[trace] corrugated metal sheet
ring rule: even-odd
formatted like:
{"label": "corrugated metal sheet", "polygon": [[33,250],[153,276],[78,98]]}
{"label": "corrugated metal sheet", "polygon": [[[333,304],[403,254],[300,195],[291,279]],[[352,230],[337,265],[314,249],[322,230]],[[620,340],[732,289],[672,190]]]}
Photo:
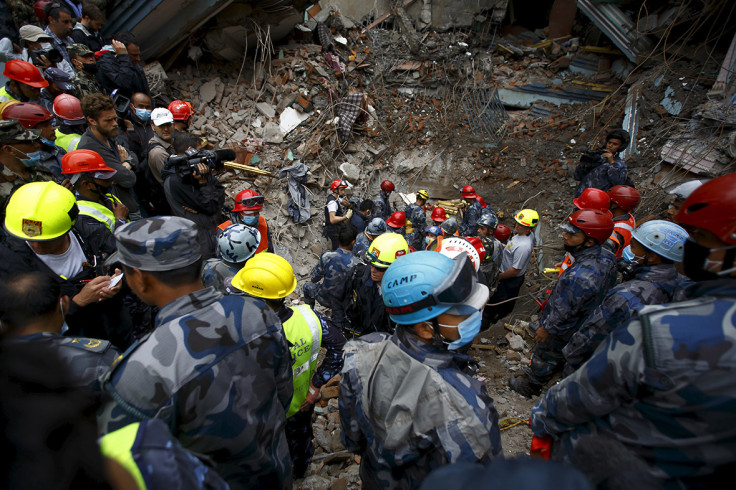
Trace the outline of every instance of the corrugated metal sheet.
{"label": "corrugated metal sheet", "polygon": [[552,87],[539,81],[531,84],[520,86],[499,88],[498,92],[501,102],[506,106],[520,108],[524,109],[529,108],[536,102],[544,101],[559,106],[565,104],[574,104],[602,100],[609,93],[605,92],[572,86],[558,87]]}
{"label": "corrugated metal sheet", "polygon": [[639,102],[640,92],[642,85],[641,81],[629,88],[626,99],[625,110],[625,114],[623,124],[623,129],[627,131],[631,137],[629,145],[622,153],[622,158],[627,159],[632,155],[639,153],[636,147],[637,141],[637,136],[639,125]]}
{"label": "corrugated metal sheet", "polygon": [[637,32],[636,27],[632,20],[620,10],[618,6],[612,4],[594,3],[590,0],[578,0],[577,4],[580,9],[625,55],[631,62],[638,63],[639,56],[651,49],[651,43]]}

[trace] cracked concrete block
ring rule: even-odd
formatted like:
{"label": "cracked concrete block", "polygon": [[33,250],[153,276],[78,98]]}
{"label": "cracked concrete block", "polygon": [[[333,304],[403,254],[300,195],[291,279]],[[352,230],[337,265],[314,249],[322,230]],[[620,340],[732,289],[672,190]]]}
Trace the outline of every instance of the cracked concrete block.
{"label": "cracked concrete block", "polygon": [[283,135],[278,124],[270,122],[265,125],[263,133],[263,139],[269,143],[278,144],[283,142]]}
{"label": "cracked concrete block", "polygon": [[257,110],[266,117],[270,119],[275,117],[276,113],[274,108],[272,105],[265,102],[260,102],[256,104]]}
{"label": "cracked concrete block", "polygon": [[343,178],[347,180],[352,184],[357,184],[360,178],[360,168],[348,162],[344,162],[346,163],[341,164],[339,168],[343,174]]}
{"label": "cracked concrete block", "polygon": [[216,79],[208,82],[202,85],[200,89],[200,106],[202,107],[210,103],[216,97],[217,93],[217,83],[220,79]]}

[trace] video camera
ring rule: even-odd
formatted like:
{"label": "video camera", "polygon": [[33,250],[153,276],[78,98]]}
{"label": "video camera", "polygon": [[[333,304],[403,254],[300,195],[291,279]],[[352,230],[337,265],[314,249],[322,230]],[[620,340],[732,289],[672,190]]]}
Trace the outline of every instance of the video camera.
{"label": "video camera", "polygon": [[601,163],[602,154],[606,152],[606,148],[596,148],[598,149],[588,150],[584,151],[580,158],[581,162],[587,163],[591,163],[596,164]]}
{"label": "video camera", "polygon": [[41,49],[29,51],[29,55],[34,65],[39,66],[39,58],[44,55],[48,61],[53,64],[61,62],[63,59],[63,57],[58,49],[54,48],[50,48],[46,49]]}
{"label": "video camera", "polygon": [[175,168],[178,173],[184,177],[194,175],[197,171],[197,164],[204,164],[208,166],[213,173],[224,168],[224,162],[230,160],[235,160],[236,156],[234,151],[229,149],[211,150],[196,150],[191,148],[185,151],[185,155],[179,156],[174,155],[169,156],[165,166],[169,168]]}

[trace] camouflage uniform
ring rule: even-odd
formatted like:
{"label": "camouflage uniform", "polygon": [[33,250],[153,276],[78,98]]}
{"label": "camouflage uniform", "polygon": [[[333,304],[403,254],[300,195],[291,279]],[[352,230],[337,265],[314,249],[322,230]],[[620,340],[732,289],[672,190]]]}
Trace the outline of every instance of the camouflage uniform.
{"label": "camouflage uniform", "polygon": [[615,285],[617,278],[616,258],[612,253],[597,244],[574,253],[575,261],[559,278],[549,297],[540,320],[540,326],[545,328],[550,335],[546,342],[536,344],[531,360],[531,367],[525,368],[525,372],[533,384],[543,385],[562,367],[564,360],[562,349],[592,311],[600,304],[608,290]]}
{"label": "camouflage uniform", "polygon": [[631,318],[636,316],[636,312],[644,306],[661,304],[671,301],[679,287],[686,285],[689,281],[677,273],[674,264],[659,264],[654,266],[638,267],[634,279],[620,284],[609,291],[603,301],[591,314],[574,334],[562,351],[566,359],[565,373],[569,374],[580,366],[590,357],[597,347],[613,330],[628,323]]}
{"label": "camouflage uniform", "polygon": [[[348,342],[345,349],[345,360],[340,387],[339,406],[342,430],[341,439],[347,450],[361,453],[360,474],[364,488],[417,488],[429,473],[438,467],[462,461],[485,463],[502,454],[498,415],[483,383],[463,373],[458,367],[458,362],[474,362],[465,355],[424,344],[400,326],[393,336],[376,333]],[[411,386],[404,385],[408,377]]]}
{"label": "camouflage uniform", "polygon": [[386,196],[382,190],[377,197],[373,200],[374,204],[373,211],[372,209],[371,219],[378,217],[386,221],[390,217],[393,212],[389,200],[390,194]]}
{"label": "camouflage uniform", "polygon": [[576,168],[574,172],[574,179],[581,181],[576,190],[575,197],[579,197],[582,192],[585,188],[596,188],[602,190],[607,191],[612,187],[618,185],[626,185],[628,176],[628,171],[625,161],[615,155],[613,164],[609,164],[603,157],[599,157],[599,160],[597,164],[581,162]]}
{"label": "camouflage uniform", "polygon": [[[726,279],[700,283],[689,301],[656,306],[647,306],[640,310],[638,318],[609,335],[585,364],[570,376],[551,388],[532,410],[531,425],[536,436],[550,435],[554,438],[553,457],[569,461],[573,450],[582,435],[590,433],[618,440],[652,465],[649,472],[661,479],[690,479],[701,484],[697,488],[715,488],[722,485],[732,473],[726,470],[718,485],[710,486],[701,479],[720,466],[731,465],[736,458],[736,330],[733,312],[736,307],[736,280]],[[687,483],[670,481],[671,488],[688,488]]]}
{"label": "camouflage uniform", "polygon": [[9,346],[17,342],[30,342],[45,346],[54,351],[58,358],[66,368],[75,387],[89,387],[97,396],[101,395],[99,377],[108,370],[120,353],[109,341],[80,337],[66,337],[50,331],[12,338],[6,341]]}
{"label": "camouflage uniform", "polygon": [[358,336],[374,332],[394,332],[395,325],[390,319],[383,303],[379,283],[374,282],[371,278],[371,265],[360,262],[351,268],[347,275],[341,294],[348,323],[342,328],[349,337]]}
{"label": "camouflage uniform", "polygon": [[424,208],[415,203],[408,205],[405,210],[406,219],[411,222],[413,228],[413,232],[407,236],[407,240],[408,244],[418,250],[424,249],[423,245],[425,234],[425,230],[427,226],[426,214]]}
{"label": "camouflage uniform", "polygon": [[[169,425],[174,435],[187,450],[209,456],[217,465],[218,472],[232,488],[291,488],[291,465],[284,427],[293,392],[291,358],[282,327],[274,312],[261,300],[232,295],[224,296],[210,287],[180,297],[161,308],[157,315],[154,331],[134,344],[101,380],[103,389],[112,398],[99,416],[99,426],[104,434],[132,423],[152,418],[162,419]],[[176,270],[200,260],[195,223],[180,217],[143,218],[116,229],[117,251],[109,260],[144,270]]]}
{"label": "camouflage uniform", "polygon": [[97,82],[94,76],[88,74],[82,70],[78,70],[74,77],[73,82],[77,92],[75,96],[81,100],[85,96],[94,93],[104,93]]}
{"label": "camouflage uniform", "polygon": [[459,234],[462,236],[473,236],[477,235],[478,225],[477,223],[482,214],[483,209],[481,204],[476,200],[474,200],[469,207],[464,210],[462,222],[460,223],[459,230]]}
{"label": "camouflage uniform", "polygon": [[[354,265],[361,261],[348,250],[338,248],[337,250],[325,252],[311,272],[311,282],[305,283],[303,287],[303,292],[308,304],[314,308],[315,300],[325,307],[333,309],[341,310],[342,291],[349,271]],[[323,280],[321,284],[317,281]]]}
{"label": "camouflage uniform", "polygon": [[242,264],[231,264],[226,262],[221,259],[212,258],[207,260],[203,266],[201,274],[202,283],[206,287],[213,287],[217,290],[226,294],[230,294],[229,285],[229,280],[242,268]]}
{"label": "camouflage uniform", "polygon": [[358,234],[355,241],[352,252],[354,256],[361,260],[362,260],[369,248],[372,241],[366,236],[365,232]]}

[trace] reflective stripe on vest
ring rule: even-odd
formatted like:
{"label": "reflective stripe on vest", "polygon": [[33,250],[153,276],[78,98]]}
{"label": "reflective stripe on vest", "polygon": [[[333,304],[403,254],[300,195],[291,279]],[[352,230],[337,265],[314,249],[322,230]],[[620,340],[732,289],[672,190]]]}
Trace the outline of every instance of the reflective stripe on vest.
{"label": "reflective stripe on vest", "polygon": [[269,246],[267,225],[264,217],[259,215],[259,219],[257,228],[260,233],[260,242],[258,247],[255,252],[256,254],[261,252],[267,250],[268,246]]}
{"label": "reflective stripe on vest", "polygon": [[292,344],[290,350],[293,363],[293,376],[294,392],[289,409],[286,414],[287,418],[298,412],[306,398],[312,376],[315,370],[321,346],[322,332],[320,320],[308,305],[299,305],[291,307],[294,313],[283,325],[287,340]]}
{"label": "reflective stripe on vest", "polygon": [[81,138],[81,135],[74,133],[70,134],[66,134],[61,132],[57,129],[55,132],[56,136],[55,144],[60,147],[64,149],[66,152],[70,152],[76,150],[78,145]]}
{"label": "reflective stripe on vest", "polygon": [[568,268],[574,263],[574,257],[568,252],[567,251],[560,267],[560,271],[559,272],[558,277]]}
{"label": "reflective stripe on vest", "polygon": [[117,462],[128,471],[135,481],[139,489],[144,490],[147,488],[144,479],[132,453],[132,449],[137,437],[140,423],[138,422],[126,426],[113,432],[107,434],[102,437],[99,442],[100,451],[104,456]]}
{"label": "reflective stripe on vest", "polygon": [[[77,203],[79,210],[79,214],[91,217],[104,224],[110,232],[114,232],[116,220],[113,212],[102,204],[84,200],[79,200]],[[107,195],[115,200],[116,200],[113,196]]]}
{"label": "reflective stripe on vest", "polygon": [[5,88],[4,86],[0,88],[0,103],[5,102],[16,101],[18,100],[7,92],[6,87]]}
{"label": "reflective stripe on vest", "polygon": [[[632,233],[636,226],[635,220],[633,216],[629,214],[629,218],[625,221],[614,221],[614,231],[609,239],[617,245],[616,257],[622,257],[623,249],[629,245],[631,241]],[[619,241],[619,235],[623,239]]]}

